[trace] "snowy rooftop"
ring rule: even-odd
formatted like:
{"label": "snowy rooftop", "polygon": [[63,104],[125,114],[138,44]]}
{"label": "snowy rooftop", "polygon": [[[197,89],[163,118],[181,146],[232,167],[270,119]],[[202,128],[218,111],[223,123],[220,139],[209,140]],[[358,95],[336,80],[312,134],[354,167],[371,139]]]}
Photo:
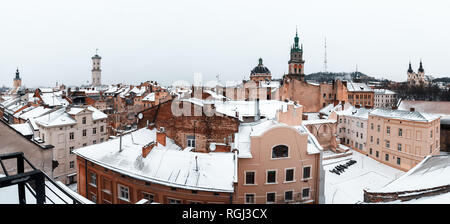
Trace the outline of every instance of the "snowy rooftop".
{"label": "snowy rooftop", "polygon": [[343,105],[340,101],[337,105],[331,104],[328,105],[323,108],[319,111],[319,113],[327,115],[330,115],[332,112],[345,111],[354,107],[350,104],[351,103],[345,102]]}
{"label": "snowy rooftop", "polygon": [[[265,132],[273,128],[280,127],[291,127],[287,125],[274,120],[270,120],[264,119],[259,122],[247,123],[242,123],[239,127],[239,132],[235,134],[235,146],[239,151],[238,158],[252,158],[251,145],[251,137],[258,136],[262,135]],[[304,125],[292,127],[290,128],[295,128],[300,134],[308,134],[308,142],[307,151],[309,154],[313,154],[320,153],[323,149],[320,145],[315,137],[306,129]]]}
{"label": "snowy rooftop", "polygon": [[141,100],[143,101],[147,101],[154,102],[155,100],[155,93],[153,92],[148,94]]}
{"label": "snowy rooftop", "polygon": [[327,124],[334,123],[338,122],[336,120],[328,119],[318,119],[314,120],[306,120],[302,122],[304,126],[305,125],[309,125],[322,124]]}
{"label": "snowy rooftop", "polygon": [[235,180],[235,164],[238,158],[234,158],[234,153],[197,153],[187,150],[183,150],[170,139],[166,139],[166,146],[159,144],[152,149],[145,159],[142,156],[142,147],[156,140],[156,129],[150,131],[147,127],[131,133],[127,134],[122,137],[122,152],[119,152],[120,139],[118,138],[99,144],[89,146],[75,150],[75,154],[104,167],[132,177],[138,179],[168,186],[194,190],[201,190],[219,192],[234,192],[233,184]]}
{"label": "snowy rooftop", "polygon": [[[231,117],[236,117],[237,111],[239,120],[243,121],[243,117],[249,116],[250,117],[256,115],[255,105],[256,101],[236,101],[232,100],[223,102],[218,100],[216,101],[212,101],[202,100],[193,98],[183,100],[202,106],[205,104],[214,104],[216,112],[224,114]],[[260,115],[266,118],[271,119],[275,119],[277,110],[287,111],[287,105],[294,105],[294,102],[287,102],[275,100],[261,100],[259,104]],[[297,108],[302,106],[296,105],[296,109]]]}
{"label": "snowy rooftop", "polygon": [[436,155],[434,156],[427,156],[424,160],[398,179],[380,189],[374,189],[375,192],[391,192],[412,191],[443,186],[450,185],[450,155]]}
{"label": "snowy rooftop", "polygon": [[71,107],[67,113],[71,115],[75,115],[85,110],[88,110],[94,113],[92,113],[92,118],[94,121],[97,120],[102,119],[106,119],[107,117],[107,115],[96,108],[91,106],[86,107],[88,108],[78,107]]}
{"label": "snowy rooftop", "polygon": [[415,111],[414,112],[402,110],[397,110],[387,109],[377,108],[379,109],[375,109],[369,113],[369,115],[373,115],[383,117],[395,119],[406,120],[424,122],[430,122],[440,118],[440,116],[439,115],[431,114]]}
{"label": "snowy rooftop", "polygon": [[398,108],[400,110],[411,110],[409,109],[414,107],[415,111],[433,114],[439,115],[443,116],[441,118],[441,124],[450,124],[450,102],[448,101],[418,101],[402,100]]}
{"label": "snowy rooftop", "polygon": [[73,125],[77,123],[75,119],[74,119],[67,113],[65,108],[61,108],[56,110],[42,116],[35,119],[33,120],[38,124],[48,127],[52,126],[69,125]]}
{"label": "snowy rooftop", "polygon": [[51,92],[51,93],[46,92],[41,94],[40,93],[41,100],[42,98],[43,103],[49,106],[68,106],[69,104],[69,102],[67,100],[62,98],[58,93]]}
{"label": "snowy rooftop", "polygon": [[51,110],[52,109],[46,108],[42,107],[44,106],[41,106],[34,108],[31,110],[23,113],[18,117],[25,120],[32,118],[35,118],[40,116],[45,113]]}
{"label": "snowy rooftop", "polygon": [[21,134],[25,136],[28,135],[33,135],[33,131],[29,123],[25,123],[21,124],[15,124],[9,125],[17,131],[21,133]]}
{"label": "snowy rooftop", "polygon": [[381,95],[393,95],[397,94],[393,91],[386,89],[374,89],[374,92],[377,96],[378,94]]}
{"label": "snowy rooftop", "polygon": [[[359,202],[363,202],[363,189],[378,189],[387,184],[400,177],[404,172],[381,163],[367,156],[353,150],[350,151],[354,154],[348,157],[326,160],[323,161],[325,176],[325,204],[354,204]],[[338,175],[329,171],[335,168],[337,165],[344,164],[351,159],[357,161],[357,163],[349,167],[342,173]]]}
{"label": "snowy rooftop", "polygon": [[347,82],[347,88],[349,92],[372,92],[375,90],[373,90],[368,86],[364,83]]}

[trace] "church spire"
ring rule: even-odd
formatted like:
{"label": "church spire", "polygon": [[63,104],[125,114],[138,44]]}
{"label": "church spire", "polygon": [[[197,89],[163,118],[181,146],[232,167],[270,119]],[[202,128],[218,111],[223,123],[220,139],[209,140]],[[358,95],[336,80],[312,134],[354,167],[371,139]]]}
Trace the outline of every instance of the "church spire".
{"label": "church spire", "polygon": [[409,65],[408,73],[413,73],[413,70],[411,65],[411,61],[410,60]]}
{"label": "church spire", "polygon": [[420,63],[419,72],[424,72],[424,69],[422,64],[422,60],[420,60]]}

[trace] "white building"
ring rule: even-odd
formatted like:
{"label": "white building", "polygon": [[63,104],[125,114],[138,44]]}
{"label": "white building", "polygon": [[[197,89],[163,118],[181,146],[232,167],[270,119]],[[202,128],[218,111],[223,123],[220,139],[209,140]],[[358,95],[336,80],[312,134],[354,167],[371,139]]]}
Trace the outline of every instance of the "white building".
{"label": "white building", "polygon": [[367,127],[368,115],[371,110],[363,108],[357,108],[353,107],[346,110],[336,111],[338,118],[338,131],[337,135],[341,140],[341,144],[343,144],[362,151],[366,151],[367,133]]}
{"label": "white building", "polygon": [[106,141],[108,137],[106,129],[107,123],[107,115],[92,106],[87,107],[61,107],[54,110],[35,119],[35,123],[39,130],[38,137],[44,142],[55,147],[53,151],[53,160],[58,162],[58,166],[53,172],[53,178],[67,184],[76,183],[76,157],[72,152],[72,150],[94,144],[100,143]]}
{"label": "white building", "polygon": [[100,86],[101,84],[101,65],[100,67],[101,57],[97,54],[92,57],[93,66],[92,71],[92,85],[95,86]]}
{"label": "white building", "polygon": [[394,92],[390,90],[384,89],[375,89],[374,92],[374,104],[375,108],[392,108],[396,106],[397,104],[397,93]]}

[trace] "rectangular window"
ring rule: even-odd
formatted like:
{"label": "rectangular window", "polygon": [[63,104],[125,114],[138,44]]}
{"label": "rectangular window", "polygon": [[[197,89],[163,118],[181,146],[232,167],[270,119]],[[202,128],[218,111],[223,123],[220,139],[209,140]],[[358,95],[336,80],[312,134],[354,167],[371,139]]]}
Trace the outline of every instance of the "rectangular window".
{"label": "rectangular window", "polygon": [[374,126],[372,122],[371,124],[371,130],[375,129],[374,128]]}
{"label": "rectangular window", "polygon": [[74,147],[69,147],[69,150],[70,154],[73,154]]}
{"label": "rectangular window", "polygon": [[255,195],[253,194],[245,194],[245,203],[248,204],[254,204],[255,202]]}
{"label": "rectangular window", "polygon": [[95,173],[91,172],[90,173],[90,178],[89,182],[91,185],[96,187],[97,185],[97,175]]}
{"label": "rectangular window", "polygon": [[74,132],[70,132],[69,135],[69,139],[72,140],[74,139]]}
{"label": "rectangular window", "polygon": [[370,155],[372,155],[372,148],[370,148],[369,151]]}
{"label": "rectangular window", "polygon": [[93,144],[96,144],[98,142],[95,140],[93,140]]}
{"label": "rectangular window", "polygon": [[397,160],[397,164],[400,165],[401,165],[401,158],[398,157]]}
{"label": "rectangular window", "polygon": [[104,126],[100,126],[100,132],[104,132]]}
{"label": "rectangular window", "polygon": [[276,198],[276,194],[273,192],[269,193],[267,193],[266,196],[266,203],[275,203]]}
{"label": "rectangular window", "polygon": [[361,128],[364,128],[364,123],[361,122]]}
{"label": "rectangular window", "polygon": [[86,124],[86,117],[83,117],[82,120],[82,124]]}
{"label": "rectangular window", "polygon": [[87,131],[85,128],[82,132],[82,136],[85,137],[86,137]]}
{"label": "rectangular window", "polygon": [[398,136],[402,137],[400,136],[402,136],[402,130],[403,129],[399,128]]}
{"label": "rectangular window", "polygon": [[388,161],[389,161],[389,155],[387,154],[385,154],[385,160]]}
{"label": "rectangular window", "polygon": [[245,173],[246,177],[246,181],[245,184],[255,184],[255,172],[251,171],[246,171]]}
{"label": "rectangular window", "polygon": [[302,197],[303,199],[307,199],[310,198],[310,188],[304,188],[302,191]]}
{"label": "rectangular window", "polygon": [[276,183],[276,171],[267,171],[267,183]]}
{"label": "rectangular window", "polygon": [[377,131],[380,132],[380,125],[377,125]]}
{"label": "rectangular window", "polygon": [[386,140],[386,148],[390,148],[390,141]]}
{"label": "rectangular window", "polygon": [[118,195],[119,199],[125,200],[126,201],[130,201],[130,197],[129,188],[126,186],[119,184],[118,185]]}
{"label": "rectangular window", "polygon": [[149,201],[149,203],[155,202],[154,201],[154,197],[156,197],[152,194],[145,192],[143,192],[143,198]]}
{"label": "rectangular window", "polygon": [[292,201],[293,199],[293,191],[286,191],[285,194],[285,201]]}
{"label": "rectangular window", "polygon": [[168,200],[168,204],[181,204],[181,200],[177,199],[169,198]]}
{"label": "rectangular window", "polygon": [[378,159],[379,155],[379,151],[376,151],[376,156]]}
{"label": "rectangular window", "polygon": [[303,167],[303,179],[309,179],[311,176],[311,167],[309,166],[307,167]]}
{"label": "rectangular window", "polygon": [[286,176],[285,181],[287,182],[294,181],[294,169],[287,169],[286,172]]}
{"label": "rectangular window", "polygon": [[70,161],[69,165],[70,169],[73,169],[74,167],[74,161]]}
{"label": "rectangular window", "polygon": [[195,147],[195,137],[193,136],[187,136],[187,147]]}
{"label": "rectangular window", "polygon": [[97,131],[96,132],[96,128],[93,128],[93,135],[95,135]]}
{"label": "rectangular window", "polygon": [[391,127],[387,126],[387,131],[386,129],[387,134],[390,134],[390,128]]}
{"label": "rectangular window", "polygon": [[398,143],[398,151],[402,151],[402,144]]}
{"label": "rectangular window", "polygon": [[371,136],[370,139],[371,142],[373,142],[373,136]]}

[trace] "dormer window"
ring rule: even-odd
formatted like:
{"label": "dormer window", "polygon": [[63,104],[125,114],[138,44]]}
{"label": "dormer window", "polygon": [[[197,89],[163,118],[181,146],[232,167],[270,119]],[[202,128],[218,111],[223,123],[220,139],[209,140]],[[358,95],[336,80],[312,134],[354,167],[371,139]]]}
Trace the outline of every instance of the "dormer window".
{"label": "dormer window", "polygon": [[272,153],[272,158],[287,158],[289,155],[289,150],[287,146],[283,145],[279,145],[274,147],[273,146]]}

